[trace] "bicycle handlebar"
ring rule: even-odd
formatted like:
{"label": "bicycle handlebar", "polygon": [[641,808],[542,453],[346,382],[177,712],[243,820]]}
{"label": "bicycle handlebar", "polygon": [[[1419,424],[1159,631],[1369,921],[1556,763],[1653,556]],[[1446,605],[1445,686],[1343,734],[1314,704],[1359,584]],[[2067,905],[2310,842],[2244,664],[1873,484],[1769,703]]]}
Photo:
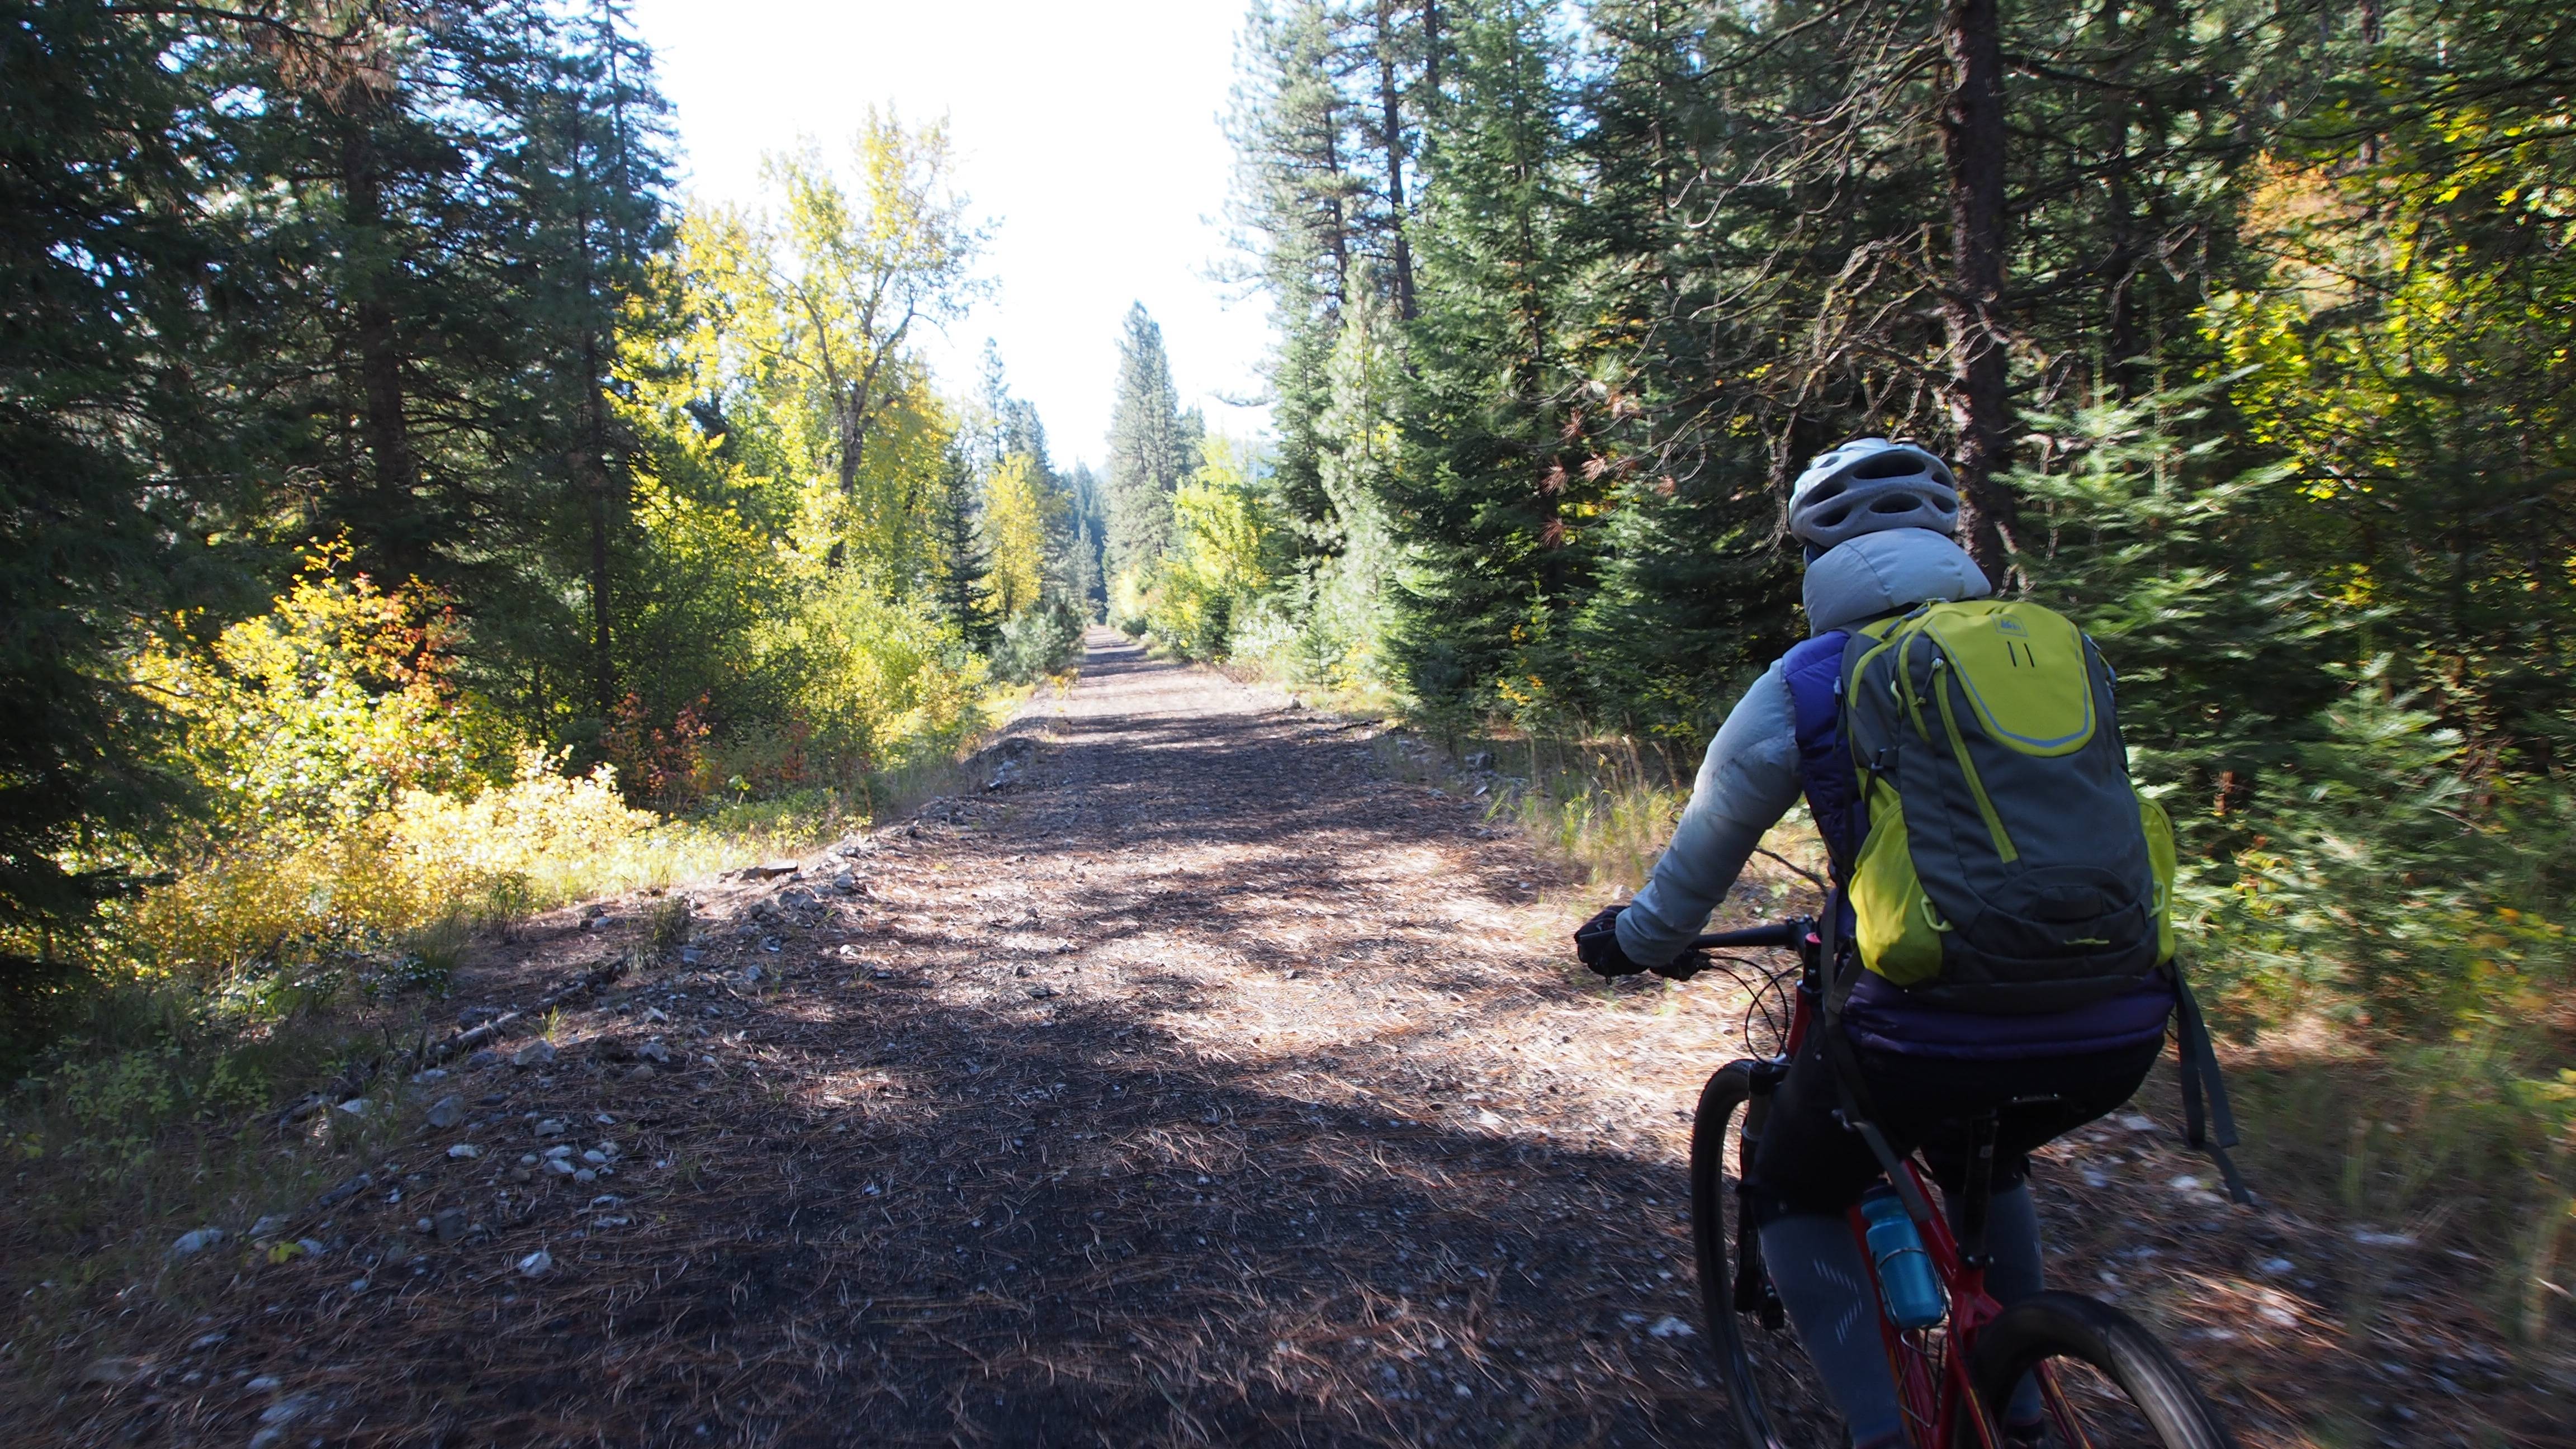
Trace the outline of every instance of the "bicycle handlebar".
{"label": "bicycle handlebar", "polygon": [[1722,948],[1752,948],[1757,947],[1796,948],[1805,929],[1805,922],[1787,921],[1761,926],[1703,935],[1691,940],[1688,950],[1700,950]]}

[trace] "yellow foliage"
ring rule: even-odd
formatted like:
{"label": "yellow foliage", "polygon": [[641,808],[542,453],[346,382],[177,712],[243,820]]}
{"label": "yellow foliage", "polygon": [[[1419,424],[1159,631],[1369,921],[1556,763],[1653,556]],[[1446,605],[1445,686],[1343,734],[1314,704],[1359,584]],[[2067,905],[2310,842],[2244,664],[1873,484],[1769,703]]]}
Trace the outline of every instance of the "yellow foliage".
{"label": "yellow foliage", "polygon": [[[268,613],[229,628],[201,653],[160,647],[138,661],[140,681],[169,701],[183,723],[182,757],[196,770],[210,806],[205,820],[168,858],[172,878],[121,909],[118,928],[145,970],[209,980],[263,967],[302,967],[373,947],[441,919],[502,917],[606,891],[654,884],[768,849],[770,834],[666,821],[624,803],[609,767],[566,777],[562,758],[523,745],[509,752],[506,778],[487,780],[474,763],[498,731],[449,680],[447,649],[456,627],[426,594],[332,575],[346,555],[325,548]],[[854,617],[841,610],[836,668],[809,668],[809,692],[859,716],[861,740],[953,732],[980,682],[938,669],[935,649],[880,616]],[[723,539],[727,514],[669,498],[658,516],[674,538]]]}
{"label": "yellow foliage", "polygon": [[995,607],[1003,620],[1016,617],[1038,601],[1043,585],[1046,542],[1060,504],[1055,496],[1041,485],[1032,460],[1027,454],[1014,454],[1004,459],[986,481],[984,524],[990,556],[990,578]]}
{"label": "yellow foliage", "polygon": [[813,729],[816,745],[830,755],[830,777],[843,780],[865,770],[890,768],[956,739],[972,725],[974,708],[988,684],[982,659],[952,665],[959,648],[953,629],[929,616],[921,606],[887,600],[850,570],[837,570],[816,583],[797,611],[767,623],[756,643],[778,676],[793,682],[793,715]]}
{"label": "yellow foliage", "polygon": [[915,323],[954,317],[978,288],[969,270],[982,240],[953,185],[953,159],[943,123],[908,129],[892,114],[870,111],[852,149],[860,186],[847,189],[811,142],[765,159],[762,176],[784,203],[775,220],[729,208],[692,208],[680,230],[678,277],[693,325],[676,350],[692,399],[719,398],[738,453],[767,459],[796,496],[793,552],[817,564],[827,556],[888,578],[902,573],[922,547],[921,480],[935,477],[952,428],[909,344]]}
{"label": "yellow foliage", "polygon": [[382,823],[397,868],[417,882],[428,911],[414,914],[415,922],[471,902],[488,915],[494,906],[531,908],[576,898],[611,880],[635,881],[637,851],[662,823],[653,813],[626,807],[610,767],[602,765],[586,776],[568,776],[540,750],[522,750],[512,781],[464,796],[414,791],[401,795]]}
{"label": "yellow foliage", "polygon": [[404,787],[449,785],[466,778],[479,740],[494,728],[454,685],[448,651],[458,628],[440,600],[416,584],[385,592],[364,576],[336,577],[349,556],[343,547],[318,548],[304,571],[267,614],[230,626],[201,654],[154,644],[136,659],[138,684],[165,702],[183,724],[185,754],[233,822],[291,835],[338,828],[366,815]]}
{"label": "yellow foliage", "polygon": [[503,919],[602,894],[659,886],[797,845],[838,823],[828,818],[752,825],[669,820],[626,806],[608,765],[577,777],[561,773],[561,760],[531,749],[518,754],[512,779],[463,794],[413,790],[349,827],[291,842],[244,836],[212,849],[168,885],[149,892],[127,911],[123,932],[141,960],[158,973],[208,981],[267,966],[297,968],[377,946],[438,921]]}

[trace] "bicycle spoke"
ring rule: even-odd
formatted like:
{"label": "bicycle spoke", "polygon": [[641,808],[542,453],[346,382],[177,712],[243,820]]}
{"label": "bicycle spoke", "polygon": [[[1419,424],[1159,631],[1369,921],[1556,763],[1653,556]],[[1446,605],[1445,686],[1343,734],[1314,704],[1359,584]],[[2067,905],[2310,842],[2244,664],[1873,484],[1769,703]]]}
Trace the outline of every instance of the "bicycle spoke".
{"label": "bicycle spoke", "polygon": [[2188,1371],[2136,1321],[2107,1304],[2074,1294],[2042,1291],[2007,1308],[1981,1331],[1976,1348],[1975,1385],[1981,1401],[2011,1417],[2015,1401],[2028,1406],[2035,1377],[2041,1445],[2066,1449],[2236,1449],[2232,1436],[2193,1386]]}
{"label": "bicycle spoke", "polygon": [[2163,1441],[2129,1397],[2095,1367],[2077,1360],[2057,1359],[2037,1369],[2054,1449],[2131,1449],[2135,1446],[2160,1445]]}

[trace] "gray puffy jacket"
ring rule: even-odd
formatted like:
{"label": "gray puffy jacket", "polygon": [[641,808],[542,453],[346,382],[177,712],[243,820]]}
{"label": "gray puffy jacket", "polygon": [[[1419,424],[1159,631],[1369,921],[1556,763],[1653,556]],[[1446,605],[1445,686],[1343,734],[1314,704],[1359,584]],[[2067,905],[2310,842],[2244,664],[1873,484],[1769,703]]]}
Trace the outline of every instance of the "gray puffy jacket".
{"label": "gray puffy jacket", "polygon": [[[1649,880],[1616,922],[1620,948],[1633,962],[1650,967],[1671,961],[1705,926],[1764,834],[1798,800],[1802,788],[1790,691],[1776,660],[1737,702],[1708,748],[1687,805]],[[1985,597],[1992,589],[1968,555],[1947,537],[1924,529],[1902,528],[1856,537],[1829,550],[1806,570],[1803,594],[1812,634],[1822,634],[1920,603]]]}

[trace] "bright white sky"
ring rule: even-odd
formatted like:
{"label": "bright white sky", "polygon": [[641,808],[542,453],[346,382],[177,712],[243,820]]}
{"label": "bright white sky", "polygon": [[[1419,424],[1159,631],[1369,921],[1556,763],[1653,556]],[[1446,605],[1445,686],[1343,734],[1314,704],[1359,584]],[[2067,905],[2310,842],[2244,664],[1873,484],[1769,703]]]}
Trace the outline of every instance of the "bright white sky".
{"label": "bright white sky", "polygon": [[1103,462],[1121,319],[1140,300],[1162,326],[1182,398],[1205,408],[1212,429],[1246,436],[1266,425],[1267,408],[1232,408],[1218,399],[1261,396],[1259,366],[1270,345],[1266,305],[1206,276],[1228,259],[1223,214],[1233,158],[1220,126],[1232,80],[1232,44],[1244,12],[1234,0],[956,0],[940,5],[869,0],[635,0],[631,16],[656,53],[661,87],[675,106],[686,189],[712,199],[758,203],[758,158],[810,133],[829,156],[843,156],[867,104],[893,102],[908,123],[948,115],[964,188],[995,230],[983,271],[998,284],[994,296],[928,348],[943,387],[962,396],[978,386],[983,339],[997,340],[1011,390],[1038,405],[1059,465]]}

